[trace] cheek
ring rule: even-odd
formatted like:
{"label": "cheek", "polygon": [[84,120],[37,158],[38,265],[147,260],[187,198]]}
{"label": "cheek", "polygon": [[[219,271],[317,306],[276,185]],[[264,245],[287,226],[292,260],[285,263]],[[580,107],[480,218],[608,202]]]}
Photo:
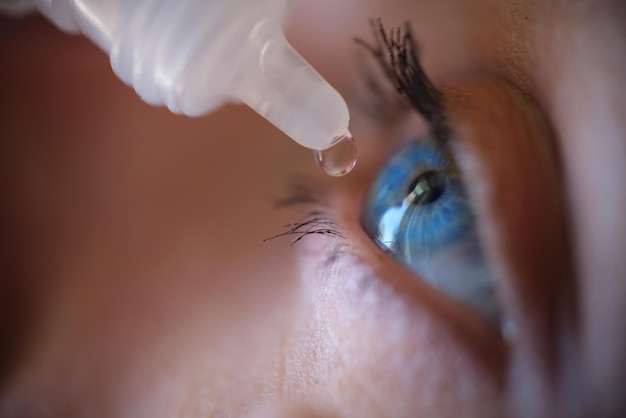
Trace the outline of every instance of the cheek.
{"label": "cheek", "polygon": [[352,209],[345,196],[333,201],[344,215],[339,221],[346,240],[315,237],[303,241],[299,251],[299,271],[308,311],[301,328],[303,337],[289,362],[298,376],[305,375],[307,390],[318,398],[317,402],[332,405],[343,414],[354,416],[378,415],[383,416],[429,416],[435,409],[438,416],[473,416],[472,411],[481,411],[476,416],[493,416],[503,406],[499,400],[505,349],[493,332],[472,314],[468,315],[465,309],[445,299],[415,278],[378,249],[361,230],[357,221],[358,215],[349,213]]}

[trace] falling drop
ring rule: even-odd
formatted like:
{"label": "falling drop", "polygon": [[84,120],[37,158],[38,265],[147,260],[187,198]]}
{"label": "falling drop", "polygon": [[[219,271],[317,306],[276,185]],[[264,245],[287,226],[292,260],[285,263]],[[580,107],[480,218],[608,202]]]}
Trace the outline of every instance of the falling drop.
{"label": "falling drop", "polygon": [[333,146],[324,150],[315,150],[314,154],[317,165],[328,175],[337,177],[346,175],[353,169],[356,164],[357,158],[357,150],[355,142],[353,138],[350,134],[346,134],[338,139]]}

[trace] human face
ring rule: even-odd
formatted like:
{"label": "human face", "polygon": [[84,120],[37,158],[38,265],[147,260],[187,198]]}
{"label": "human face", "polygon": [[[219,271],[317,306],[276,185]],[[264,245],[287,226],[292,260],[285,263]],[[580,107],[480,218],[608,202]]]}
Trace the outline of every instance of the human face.
{"label": "human face", "polygon": [[[145,105],[113,76],[104,55],[85,41],[60,34],[40,20],[2,22],[2,56],[11,57],[2,68],[2,175],[4,246],[2,307],[4,342],[0,412],[7,416],[278,416],[513,416],[618,416],[625,407],[620,390],[626,382],[624,314],[626,310],[626,220],[626,191],[621,181],[626,175],[626,64],[624,7],[616,2],[446,1],[295,2],[288,35],[293,44],[345,96],[352,113],[351,127],[361,155],[355,171],[343,179],[328,179],[314,167],[310,152],[293,145],[249,110],[231,106],[202,119],[191,120]],[[366,193],[383,166],[408,142],[428,135],[428,125],[412,111],[382,105],[364,92],[362,72],[368,65],[351,36],[372,39],[368,19],[380,16],[388,27],[409,21],[422,48],[421,63],[444,97],[447,116],[455,135],[451,151],[464,183],[507,327],[488,320],[474,309],[435,288],[380,249],[362,229],[361,218]],[[283,231],[282,224],[300,221],[312,210],[322,211],[343,237],[307,236],[292,247],[289,240],[262,240]],[[291,195],[294,179],[310,202],[277,209],[274,202]]]}

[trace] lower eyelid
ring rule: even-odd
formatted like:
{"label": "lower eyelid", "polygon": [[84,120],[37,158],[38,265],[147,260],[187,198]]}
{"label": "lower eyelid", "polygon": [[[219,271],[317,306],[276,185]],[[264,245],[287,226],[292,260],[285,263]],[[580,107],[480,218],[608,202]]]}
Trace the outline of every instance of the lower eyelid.
{"label": "lower eyelid", "polygon": [[[426,283],[416,279],[413,272],[411,272],[379,248],[365,233],[360,222],[360,210],[365,186],[339,190],[328,194],[329,216],[337,225],[342,237],[336,239],[327,237],[312,237],[298,244],[309,264],[313,262],[317,271],[324,269],[325,273],[319,273],[323,275],[332,272],[339,266],[349,265],[355,268],[367,268],[370,272],[370,277],[395,287],[398,293],[419,294],[425,299],[421,302],[435,310],[443,309],[448,315],[457,310],[462,311],[464,320],[468,319],[467,311],[471,312],[471,322],[476,323],[469,328],[481,328],[493,338],[499,340],[501,336],[496,328],[488,324],[474,312],[436,290]],[[311,256],[311,248],[318,258]],[[351,281],[349,274],[344,280]]]}
{"label": "lower eyelid", "polygon": [[[337,264],[342,265],[349,261],[353,266],[362,266],[370,269],[375,273],[372,277],[385,277],[384,281],[407,285],[406,289],[409,293],[420,288],[436,295],[436,299],[448,300],[448,298],[415,279],[414,274],[408,271],[378,247],[365,233],[360,222],[360,213],[368,183],[361,181],[356,181],[325,189],[323,199],[311,198],[303,202],[302,213],[322,214],[325,221],[332,223],[337,233],[332,235],[322,234],[310,234],[297,242],[294,248],[313,270],[318,271],[322,269],[326,271],[332,271]],[[289,228],[298,222],[289,224],[282,234],[276,234],[276,238],[287,234],[290,239]],[[306,222],[311,216],[300,216],[299,221]],[[381,269],[389,269],[393,271],[383,274]]]}
{"label": "lower eyelid", "polygon": [[[298,247],[299,271],[315,314],[323,328],[320,332],[329,333],[342,343],[333,349],[340,352],[345,366],[355,368],[354,372],[366,379],[368,373],[384,374],[385,379],[404,381],[396,387],[406,389],[409,393],[402,393],[402,400],[415,398],[415,393],[425,393],[425,381],[451,385],[447,389],[464,393],[462,388],[452,389],[456,385],[472,384],[479,393],[495,397],[501,390],[505,379],[506,345],[498,333],[478,316],[428,286],[415,280],[414,276],[380,250],[365,234],[349,214],[350,208],[343,207],[337,220],[346,239],[328,239],[324,237],[313,237]],[[384,370],[380,370],[380,360],[386,358]],[[468,399],[465,407],[470,407],[474,399]],[[453,382],[450,375],[457,375]],[[497,404],[493,398],[490,403]]]}

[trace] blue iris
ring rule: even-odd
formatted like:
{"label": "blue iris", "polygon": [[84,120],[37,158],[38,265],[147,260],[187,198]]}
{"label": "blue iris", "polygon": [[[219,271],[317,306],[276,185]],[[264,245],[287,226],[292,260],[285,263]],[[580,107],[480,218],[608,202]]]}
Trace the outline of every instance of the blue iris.
{"label": "blue iris", "polygon": [[431,140],[427,139],[413,142],[398,151],[381,170],[370,187],[366,198],[362,219],[366,233],[380,246],[404,263],[421,278],[453,297],[465,301],[490,317],[497,316],[494,287],[480,247],[474,216],[460,179],[450,171],[450,164],[441,148]]}

